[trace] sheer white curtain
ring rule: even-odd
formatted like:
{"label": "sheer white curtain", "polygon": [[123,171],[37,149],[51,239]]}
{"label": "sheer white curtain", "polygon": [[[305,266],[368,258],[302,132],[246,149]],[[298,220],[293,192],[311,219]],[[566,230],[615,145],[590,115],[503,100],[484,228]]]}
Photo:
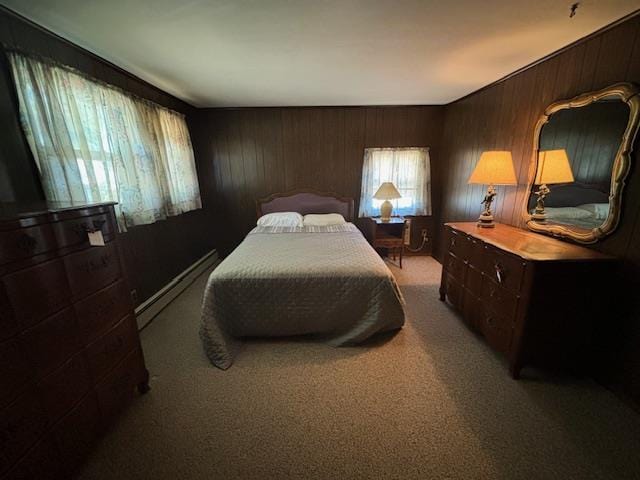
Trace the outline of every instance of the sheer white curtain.
{"label": "sheer white curtain", "polygon": [[382,200],[373,200],[373,195],[383,182],[393,182],[403,198],[391,201],[394,207],[393,215],[431,215],[431,185],[429,148],[412,147],[410,148],[365,148],[359,215],[361,217],[379,216]]}
{"label": "sheer white curtain", "polygon": [[115,88],[93,80],[70,69],[16,52],[10,52],[9,57],[18,94],[22,123],[41,176],[46,196],[49,201],[73,201],[90,203],[108,201],[120,202],[116,209],[121,230],[134,225],[146,224],[201,207],[201,203],[192,146],[185,120],[181,114],[129,95]]}

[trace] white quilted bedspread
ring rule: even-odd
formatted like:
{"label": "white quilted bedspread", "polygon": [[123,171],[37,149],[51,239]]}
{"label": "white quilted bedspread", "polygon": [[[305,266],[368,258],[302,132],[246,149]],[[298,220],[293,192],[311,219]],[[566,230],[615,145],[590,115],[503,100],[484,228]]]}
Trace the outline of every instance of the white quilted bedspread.
{"label": "white quilted bedspread", "polygon": [[200,334],[206,353],[213,364],[223,370],[230,367],[241,338],[317,334],[336,346],[358,344],[378,332],[401,328],[404,323],[404,301],[392,273],[352,223],[340,226],[292,228],[256,227],[245,239],[211,274],[204,294]]}

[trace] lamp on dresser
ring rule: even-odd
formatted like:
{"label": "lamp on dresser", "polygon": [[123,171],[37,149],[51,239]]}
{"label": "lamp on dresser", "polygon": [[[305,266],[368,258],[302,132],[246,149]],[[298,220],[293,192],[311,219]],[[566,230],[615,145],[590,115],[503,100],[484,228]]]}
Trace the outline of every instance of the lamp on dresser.
{"label": "lamp on dresser", "polygon": [[547,185],[551,184],[572,183],[574,179],[569,160],[565,149],[540,151],[538,155],[538,160],[535,178],[533,184],[538,186],[538,190],[534,192],[537,196],[536,206],[531,219],[539,223],[546,223],[546,216],[544,206],[544,199],[551,191]]}
{"label": "lamp on dresser", "polygon": [[475,168],[468,181],[469,184],[480,184],[488,186],[486,195],[481,203],[484,205],[483,211],[479,217],[477,227],[490,228],[495,227],[491,206],[494,198],[496,194],[495,185],[516,185],[517,181],[513,164],[511,152],[507,151],[485,151],[482,154]]}

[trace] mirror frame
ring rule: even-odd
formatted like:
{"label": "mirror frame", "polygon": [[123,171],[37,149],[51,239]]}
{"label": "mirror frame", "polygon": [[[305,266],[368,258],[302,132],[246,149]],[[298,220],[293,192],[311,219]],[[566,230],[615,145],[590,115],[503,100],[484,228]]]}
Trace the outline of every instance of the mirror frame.
{"label": "mirror frame", "polygon": [[[523,205],[524,219],[528,228],[535,232],[571,240],[578,243],[589,244],[594,243],[614,232],[620,221],[622,202],[622,194],[631,165],[631,153],[638,129],[640,117],[640,91],[636,85],[629,83],[618,83],[603,89],[582,94],[568,100],[557,101],[548,106],[534,128],[533,154],[530,163],[527,190]],[[630,110],[629,119],[613,164],[609,200],[609,213],[602,225],[591,230],[583,229],[569,225],[551,224],[542,224],[532,220],[528,208],[529,200],[537,168],[537,162],[539,151],[540,136],[543,128],[548,122],[551,115],[561,110],[584,107],[606,97],[617,97],[628,105]]]}

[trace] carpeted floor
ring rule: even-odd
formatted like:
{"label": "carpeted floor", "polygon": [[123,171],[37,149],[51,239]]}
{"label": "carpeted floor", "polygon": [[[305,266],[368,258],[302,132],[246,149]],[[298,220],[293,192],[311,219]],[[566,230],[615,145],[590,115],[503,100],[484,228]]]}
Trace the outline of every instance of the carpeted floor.
{"label": "carpeted floor", "polygon": [[208,364],[197,334],[201,296],[207,276],[203,275],[141,333],[151,379],[152,392],[137,399],[108,436],[99,444],[80,475],[82,479],[318,479],[640,479],[640,417],[603,388],[583,379],[550,377],[525,369],[525,378],[515,382],[508,376],[505,359],[494,353],[461,323],[448,307],[437,300],[440,265],[429,257],[407,258],[404,271],[393,267],[407,301],[408,323],[398,334],[365,347],[336,349],[307,340],[247,341],[234,366],[224,372]]}

